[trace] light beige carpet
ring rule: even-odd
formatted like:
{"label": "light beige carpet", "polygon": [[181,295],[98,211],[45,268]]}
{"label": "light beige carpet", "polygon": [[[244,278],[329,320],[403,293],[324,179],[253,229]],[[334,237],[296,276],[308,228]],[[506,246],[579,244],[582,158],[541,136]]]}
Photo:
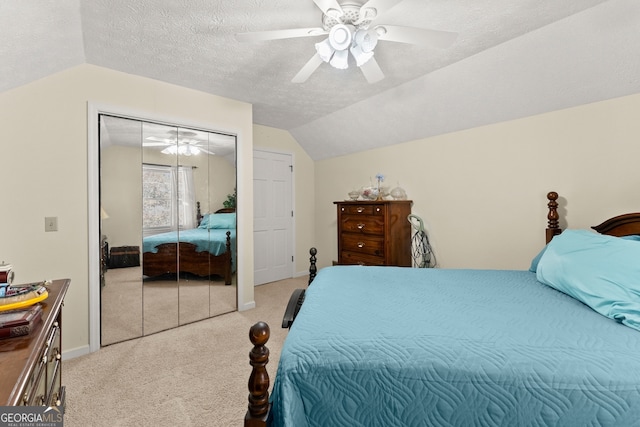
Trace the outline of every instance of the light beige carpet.
{"label": "light beige carpet", "polygon": [[248,391],[247,384],[251,369],[248,356],[252,346],[248,337],[249,328],[258,321],[266,321],[271,327],[271,337],[267,346],[272,351],[268,368],[270,377],[274,379],[281,347],[288,330],[281,328],[282,317],[291,292],[297,288],[307,288],[307,276],[258,286],[255,290],[256,308],[242,312],[233,312],[140,338],[111,345],[91,354],[63,362],[62,378],[67,391],[65,427],[108,426],[241,426],[246,412]]}

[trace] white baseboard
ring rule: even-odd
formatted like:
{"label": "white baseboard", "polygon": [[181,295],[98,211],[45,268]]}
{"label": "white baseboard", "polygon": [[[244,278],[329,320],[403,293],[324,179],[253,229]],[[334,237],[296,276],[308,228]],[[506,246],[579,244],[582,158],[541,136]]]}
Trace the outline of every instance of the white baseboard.
{"label": "white baseboard", "polygon": [[252,309],[256,307],[256,305],[255,301],[250,301],[252,302],[248,302],[238,307],[238,311],[244,311]]}
{"label": "white baseboard", "polygon": [[63,351],[62,356],[62,360],[68,360],[85,355],[91,353],[89,345],[85,345],[87,346],[84,346],[65,351]]}
{"label": "white baseboard", "polygon": [[294,278],[302,277],[304,276],[308,276],[309,274],[309,270],[305,271],[298,272],[294,274]]}

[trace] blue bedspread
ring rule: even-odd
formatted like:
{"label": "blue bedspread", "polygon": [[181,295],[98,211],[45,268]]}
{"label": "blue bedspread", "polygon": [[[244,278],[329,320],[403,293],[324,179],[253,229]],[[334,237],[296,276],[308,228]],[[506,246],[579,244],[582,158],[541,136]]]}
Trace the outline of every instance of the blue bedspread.
{"label": "blue bedspread", "polygon": [[528,271],[457,270],[380,267],[336,266],[322,269],[307,291],[305,301],[283,347],[272,395],[274,426],[519,426],[536,425],[579,426],[590,425],[627,426],[640,424],[640,333],[601,315],[574,299],[537,281],[535,274]]}
{"label": "blue bedspread", "polygon": [[143,239],[143,251],[157,253],[157,246],[164,243],[174,243],[178,241],[195,244],[197,252],[207,251],[214,255],[218,255],[223,254],[226,250],[226,232],[230,230],[230,234],[232,253],[232,268],[235,272],[236,260],[235,252],[236,244],[236,229],[206,229],[196,228],[194,229],[182,230],[178,232],[167,232],[145,237]]}

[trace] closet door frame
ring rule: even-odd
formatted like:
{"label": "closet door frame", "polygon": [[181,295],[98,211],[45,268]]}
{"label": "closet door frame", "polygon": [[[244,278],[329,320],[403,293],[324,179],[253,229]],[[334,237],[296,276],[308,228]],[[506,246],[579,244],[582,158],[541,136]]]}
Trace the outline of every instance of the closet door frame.
{"label": "closet door frame", "polygon": [[[88,180],[87,184],[88,198],[88,240],[89,324],[89,352],[95,352],[101,348],[100,336],[101,332],[100,317],[100,257],[101,253],[100,240],[100,210],[99,205],[100,183],[100,172],[99,115],[103,114],[170,125],[182,126],[234,135],[236,139],[236,184],[238,188],[238,205],[241,200],[240,176],[241,172],[239,150],[239,132],[223,128],[213,129],[211,124],[197,123],[188,119],[177,117],[170,117],[119,106],[91,102],[87,102],[87,146]],[[239,264],[236,268],[237,291],[236,298],[236,310],[244,310],[250,308],[255,304],[245,304],[240,288],[243,277],[242,269]],[[244,234],[242,222],[238,221],[236,231],[238,235]],[[242,253],[241,241],[237,239],[236,253]]]}

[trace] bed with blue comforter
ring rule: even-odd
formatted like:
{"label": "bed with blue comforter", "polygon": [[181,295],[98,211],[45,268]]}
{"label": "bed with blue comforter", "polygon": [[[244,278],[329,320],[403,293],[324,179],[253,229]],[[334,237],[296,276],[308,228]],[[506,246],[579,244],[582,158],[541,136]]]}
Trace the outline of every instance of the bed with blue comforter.
{"label": "bed with blue comforter", "polygon": [[218,275],[223,277],[226,284],[231,284],[231,276],[236,267],[236,224],[235,213],[218,213],[205,215],[198,228],[161,233],[149,236],[143,238],[143,274],[148,277],[153,277],[165,274],[190,273],[200,276]]}
{"label": "bed with blue comforter", "polygon": [[[418,269],[392,267],[333,266],[322,269],[306,291],[303,303],[282,348],[267,415],[258,404],[263,395],[253,384],[262,386],[260,357],[265,339],[259,337],[262,326],[252,328],[254,346],[254,370],[249,384],[250,402],[245,425],[284,426],[632,426],[640,423],[640,240],[601,235],[585,230],[564,230],[533,260],[529,271]],[[640,234],[640,225],[635,225],[634,232]],[[640,214],[632,214],[639,224]]]}

